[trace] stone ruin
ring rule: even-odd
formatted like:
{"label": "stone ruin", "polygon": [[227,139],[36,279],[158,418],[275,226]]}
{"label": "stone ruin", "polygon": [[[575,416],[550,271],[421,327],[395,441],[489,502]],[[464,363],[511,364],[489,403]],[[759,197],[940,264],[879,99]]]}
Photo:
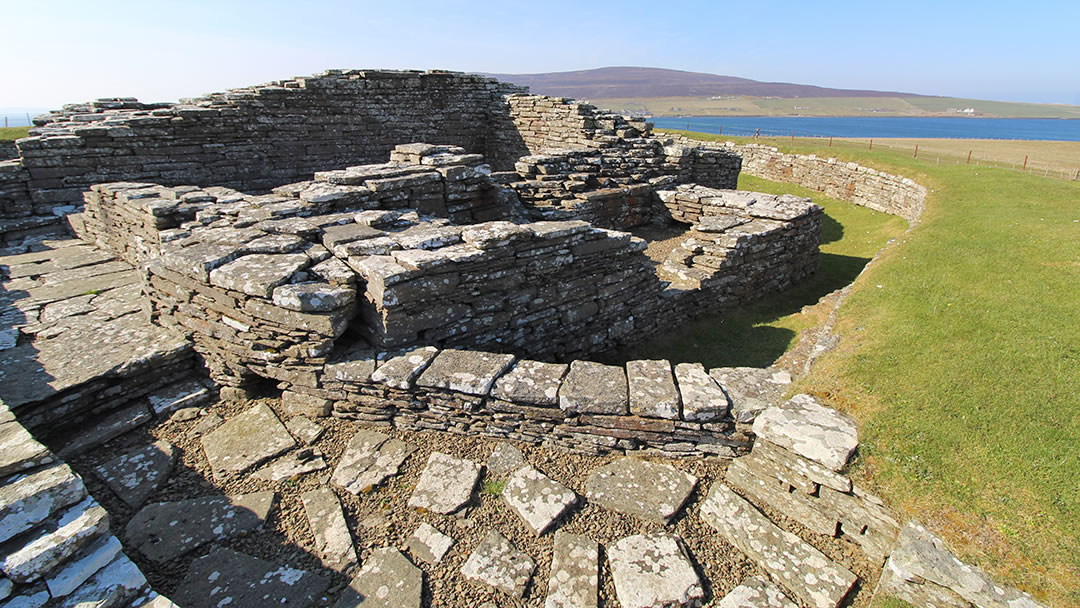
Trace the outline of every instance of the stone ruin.
{"label": "stone ruin", "polygon": [[[706,525],[758,575],[725,592],[719,606],[840,606],[869,574],[886,590],[922,605],[1037,606],[1031,599],[969,568],[959,573],[942,543],[916,524],[902,527],[882,503],[842,474],[858,443],[854,423],[803,394],[785,401],[788,372],[647,360],[607,366],[588,357],[648,338],[702,314],[749,302],[793,285],[816,270],[823,212],[808,199],[733,190],[743,165],[845,191],[851,200],[917,219],[924,191],[910,180],[821,159],[653,136],[649,126],[570,100],[537,96],[487,78],[444,72],[335,71],[166,105],[118,99],[71,106],[37,119],[33,137],[18,141],[18,159],[0,164],[0,233],[10,248],[3,258],[0,453],[0,601],[12,606],[174,606],[150,587],[142,570],[183,562],[169,596],[185,608],[217,605],[465,605],[424,586],[446,555],[457,575],[504,600],[549,606],[596,606],[607,576],[621,606],[700,606],[708,595],[677,526]],[[394,546],[372,547],[360,561],[352,510],[371,492],[387,491],[429,431],[502,440],[485,464],[431,448],[406,503],[421,523],[406,545],[412,561]],[[654,527],[606,544],[608,570],[601,576],[598,545],[590,536],[557,529],[549,556],[529,555],[504,527],[459,550],[464,518],[481,477],[504,484],[500,500],[536,538],[567,524],[582,500]],[[320,572],[253,557],[238,539],[264,528],[279,496],[293,496],[297,483]],[[162,439],[128,450],[136,430],[150,421],[183,434],[208,480],[237,492],[178,498],[166,484],[181,448]],[[604,459],[577,489],[538,462],[539,449]],[[61,457],[89,467],[128,521],[115,522]],[[635,229],[683,226],[669,250],[653,254]],[[716,466],[708,494],[680,464]],[[243,402],[268,383],[281,395],[273,406]],[[530,582],[539,565],[550,575],[545,598]],[[858,546],[859,560],[846,558],[829,542]],[[52,237],[62,224],[82,241]],[[204,408],[219,390],[225,407]],[[801,526],[776,525],[777,512]],[[816,534],[813,546],[791,530]],[[343,449],[325,443],[342,432]]]}

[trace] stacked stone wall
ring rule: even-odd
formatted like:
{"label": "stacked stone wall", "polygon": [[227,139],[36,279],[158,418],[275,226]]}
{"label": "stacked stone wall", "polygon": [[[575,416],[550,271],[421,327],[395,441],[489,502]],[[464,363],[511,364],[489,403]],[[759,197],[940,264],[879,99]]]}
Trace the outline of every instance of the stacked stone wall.
{"label": "stacked stone wall", "polygon": [[[329,71],[322,74],[218,93],[176,104],[141,104],[132,100],[111,100],[71,106],[38,119],[32,136],[18,142],[22,163],[29,173],[30,204],[34,214],[47,215],[54,206],[79,202],[82,192],[97,182],[148,181],[164,184],[222,185],[247,191],[265,191],[324,169],[331,169],[384,159],[395,145],[410,141],[425,141],[460,146],[472,153],[487,153],[494,117],[505,113],[504,94],[522,90],[486,77],[445,72]],[[5,215],[12,203],[4,202]]]}
{"label": "stacked stone wall", "polygon": [[284,404],[297,414],[329,415],[412,430],[432,430],[507,438],[535,444],[553,445],[584,453],[647,449],[675,457],[714,455],[731,458],[750,449],[749,424],[735,423],[726,394],[700,364],[679,364],[674,368],[666,361],[632,361],[621,367],[580,360],[568,365],[518,359],[508,354],[422,347],[393,356],[362,346],[348,349],[282,383]]}

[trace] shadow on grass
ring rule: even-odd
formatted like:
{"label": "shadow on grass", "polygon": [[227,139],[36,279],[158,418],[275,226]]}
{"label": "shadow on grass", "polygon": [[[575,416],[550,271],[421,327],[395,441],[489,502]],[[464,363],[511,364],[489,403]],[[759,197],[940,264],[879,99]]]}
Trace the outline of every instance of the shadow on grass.
{"label": "shadow on grass", "polygon": [[739,307],[717,311],[665,333],[660,337],[595,357],[599,361],[612,364],[621,364],[633,359],[666,359],[672,362],[700,362],[708,369],[718,367],[765,367],[773,363],[794,344],[798,327],[797,323],[785,319],[818,302],[825,296],[852,283],[871,258],[821,253],[818,272],[794,287],[778,293],[768,294],[757,300]]}

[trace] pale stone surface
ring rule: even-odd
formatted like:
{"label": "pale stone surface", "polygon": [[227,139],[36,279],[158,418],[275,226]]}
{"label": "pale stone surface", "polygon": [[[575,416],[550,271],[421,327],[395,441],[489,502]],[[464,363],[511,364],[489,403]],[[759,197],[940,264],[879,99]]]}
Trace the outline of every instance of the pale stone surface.
{"label": "pale stone surface", "polygon": [[7,599],[10,596],[13,589],[13,584],[10,580],[6,578],[0,577],[0,601]]}
{"label": "pale stone surface", "polygon": [[586,483],[586,495],[589,500],[594,501],[611,510],[663,524],[670,522],[689,498],[697,482],[697,477],[669,465],[649,462],[626,457],[599,468],[591,473]]}
{"label": "pale stone surface", "polygon": [[317,418],[329,416],[334,408],[331,400],[294,391],[287,390],[282,392],[281,400],[282,408],[287,416],[305,416]]}
{"label": "pale stone surface", "polygon": [[18,594],[8,600],[8,603],[4,605],[4,608],[39,608],[46,605],[50,599],[50,594],[44,584],[39,584],[27,589],[21,590]]}
{"label": "pale stone surface", "polygon": [[589,361],[576,360],[572,364],[558,392],[559,406],[565,412],[574,413],[626,415],[628,411],[628,389],[626,373],[623,368]]}
{"label": "pale stone surface", "polygon": [[219,476],[246,471],[271,458],[295,446],[295,442],[272,410],[266,404],[259,404],[231,418],[201,439],[202,445],[215,476]]}
{"label": "pale stone surface", "polygon": [[310,528],[316,540],[316,548],[324,566],[329,569],[344,573],[356,566],[358,562],[352,538],[340,502],[332,490],[324,487],[304,493],[301,498]]}
{"label": "pale stone surface", "polygon": [[487,472],[492,475],[499,477],[512,473],[527,463],[525,458],[520,449],[506,442],[500,442],[493,451],[489,457],[486,464]]}
{"label": "pale stone surface", "polygon": [[491,396],[514,403],[542,407],[558,407],[558,391],[564,377],[569,369],[569,365],[538,362],[530,360],[521,360],[508,372],[496,380],[491,392]]}
{"label": "pale stone surface", "polygon": [[607,548],[607,555],[619,603],[624,608],[697,607],[702,605],[705,596],[703,587],[683,547],[679,537],[671,534],[630,535]]}
{"label": "pale stone surface", "polygon": [[147,396],[152,411],[158,416],[166,415],[176,410],[188,407],[198,407],[210,401],[211,391],[199,380],[190,380],[166,387]]}
{"label": "pale stone surface", "polygon": [[562,484],[551,479],[531,466],[523,466],[515,471],[510,477],[501,494],[502,499],[516,512],[537,535],[541,535],[551,527],[577,500],[577,494]]}
{"label": "pale stone surface", "polygon": [[331,482],[356,495],[369,491],[390,476],[396,475],[401,464],[416,448],[402,441],[374,431],[360,430],[351,438],[334,471]]}
{"label": "pale stone surface", "polygon": [[412,388],[414,381],[431,362],[439,351],[433,347],[421,347],[389,359],[377,367],[371,375],[371,380],[395,388],[406,390]]}
{"label": "pale stone surface", "polygon": [[628,380],[630,413],[639,416],[678,420],[680,416],[680,396],[673,377],[670,362],[666,360],[634,360],[626,363],[626,371]]}
{"label": "pale stone surface", "polygon": [[557,530],[554,537],[553,555],[548,586],[545,608],[596,608],[598,604],[599,572],[599,544],[588,537]]}
{"label": "pale stone surface", "polygon": [[325,429],[308,418],[301,416],[295,416],[284,423],[289,432],[299,441],[304,444],[309,445],[315,442],[321,437]]}
{"label": "pale stone surface", "polygon": [[409,507],[431,511],[442,514],[449,514],[458,510],[469,501],[480,475],[481,466],[474,462],[438,452],[432,452],[408,503]]}
{"label": "pale stone surface", "polygon": [[835,564],[819,551],[795,535],[781,529],[720,481],[713,483],[710,493],[700,507],[700,516],[726,539],[768,573],[772,579],[778,581],[794,598],[813,608],[836,608],[843,600],[858,578],[854,574]]}
{"label": "pale stone surface", "polygon": [[261,528],[276,498],[274,492],[259,492],[234,497],[216,496],[191,499],[174,502],[152,504],[145,507],[132,517],[125,528],[125,538],[129,548],[137,548],[152,561],[163,562],[172,559],[208,542],[225,539]]}
{"label": "pale stone surface", "polygon": [[209,281],[211,285],[271,300],[275,288],[289,281],[292,276],[310,264],[310,260],[305,254],[253,254],[240,257],[209,272]]}
{"label": "pale stone surface", "polygon": [[54,458],[49,450],[34,438],[22,425],[15,421],[0,423],[0,477],[6,476],[52,462]]}
{"label": "pale stone surface", "polygon": [[285,606],[303,608],[316,605],[329,585],[329,580],[310,572],[276,564],[225,548],[217,548],[211,553],[192,562],[182,583],[173,595],[173,599],[184,608],[264,608],[268,606]]}
{"label": "pale stone surface", "polygon": [[174,447],[163,439],[154,443],[121,455],[95,468],[95,472],[115,494],[131,507],[138,507],[167,479],[172,469],[175,458]]}
{"label": "pale stone surface", "polygon": [[355,289],[335,286],[325,283],[302,283],[298,284],[282,285],[274,289],[272,300],[275,305],[290,310],[302,312],[329,312],[350,305],[355,299],[356,294]]}
{"label": "pale stone surface", "polygon": [[325,469],[329,466],[325,460],[321,451],[311,448],[304,448],[283,456],[254,474],[256,478],[274,482],[297,477],[301,475]]}
{"label": "pale stone surface", "polygon": [[981,568],[961,562],[948,549],[940,539],[917,522],[912,521],[901,530],[895,547],[884,567],[880,584],[882,591],[892,594],[917,606],[964,606],[973,605],[983,608],[1043,608],[1042,604],[1017,589],[997,584]]}
{"label": "pale stone surface", "polygon": [[[850,478],[816,462],[802,457],[795,453],[779,447],[767,440],[759,437],[755,442],[750,458],[754,466],[769,466],[770,470],[779,473],[784,470],[789,471],[788,476],[798,476],[841,492],[850,492],[852,488],[852,483]],[[784,479],[793,485],[797,485],[794,479]],[[776,474],[777,477],[784,478],[784,474]]]}
{"label": "pale stone surface", "polygon": [[147,584],[143,574],[131,560],[121,553],[114,558],[109,564],[102,568],[91,578],[58,603],[59,608],[84,608],[88,606],[122,606],[124,602],[135,596]]}
{"label": "pale stone surface", "polygon": [[675,366],[675,374],[682,401],[682,416],[685,421],[708,422],[722,418],[728,413],[730,407],[727,396],[713,378],[711,378],[700,363],[681,363]]}
{"label": "pale stone surface", "polygon": [[70,594],[97,572],[112,562],[121,552],[122,548],[118,539],[111,534],[98,540],[84,549],[49,575],[45,582],[51,594],[54,598]]}
{"label": "pale stone surface", "polygon": [[339,382],[365,383],[369,381],[376,368],[377,359],[374,350],[367,348],[359,348],[347,352],[325,365],[324,370],[325,377]]}
{"label": "pale stone surface", "polygon": [[440,352],[417,380],[417,387],[447,389],[471,395],[486,396],[495,381],[515,360],[514,355],[447,349]]}
{"label": "pale stone surface", "polygon": [[709,375],[714,378],[727,394],[732,406],[732,416],[739,422],[748,424],[753,423],[759,413],[769,407],[781,402],[787,386],[772,382],[772,374],[768,368],[735,367],[731,368],[714,368],[709,371]]}
{"label": "pale stone surface", "polygon": [[416,557],[430,564],[438,564],[453,545],[455,541],[451,537],[442,533],[436,528],[425,522],[420,525],[408,541],[408,550]]}
{"label": "pale stone surface", "polygon": [[405,555],[395,548],[382,548],[374,551],[365,561],[362,569],[352,580],[335,605],[335,608],[420,608],[422,596],[423,574],[420,569],[411,563]]}
{"label": "pale stone surface", "polygon": [[844,467],[858,444],[857,430],[853,421],[832,409],[821,406],[812,396],[801,394],[778,406],[768,408],[758,415],[753,425],[755,435],[825,466],[834,471],[838,471]]}
{"label": "pale stone surface", "polygon": [[763,577],[757,576],[746,580],[730,592],[717,604],[717,608],[799,608],[778,587]]}
{"label": "pale stone surface", "polygon": [[57,510],[82,500],[86,495],[86,490],[82,481],[66,464],[58,463],[47,468],[11,481],[0,487],[0,542],[5,541],[43,521]]}
{"label": "pale stone surface", "polygon": [[5,556],[0,563],[0,570],[14,581],[22,583],[34,580],[42,574],[51,570],[97,538],[109,533],[109,517],[105,509],[96,503],[91,496],[68,508],[55,523],[55,529]]}
{"label": "pale stone surface", "polygon": [[461,573],[466,579],[489,585],[509,595],[519,598],[523,596],[535,568],[533,559],[517,549],[499,531],[491,530],[481,543],[475,548],[461,569]]}

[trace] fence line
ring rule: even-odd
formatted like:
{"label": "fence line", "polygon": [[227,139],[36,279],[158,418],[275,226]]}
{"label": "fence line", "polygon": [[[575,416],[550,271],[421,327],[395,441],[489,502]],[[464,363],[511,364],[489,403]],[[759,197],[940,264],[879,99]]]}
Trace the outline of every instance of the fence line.
{"label": "fence line", "polygon": [[973,155],[972,151],[955,154],[939,151],[918,150],[918,144],[899,144],[889,143],[887,138],[837,138],[788,130],[733,127],[729,128],[721,126],[721,135],[750,138],[760,140],[764,143],[806,143],[818,145],[828,142],[827,147],[852,149],[856,148],[869,150],[882,147],[909,153],[915,159],[940,165],[944,164],[983,166],[1016,170],[1027,173],[1080,182],[1080,167],[1073,169],[1066,169],[1048,164],[1025,156],[1023,161],[1014,162]]}

